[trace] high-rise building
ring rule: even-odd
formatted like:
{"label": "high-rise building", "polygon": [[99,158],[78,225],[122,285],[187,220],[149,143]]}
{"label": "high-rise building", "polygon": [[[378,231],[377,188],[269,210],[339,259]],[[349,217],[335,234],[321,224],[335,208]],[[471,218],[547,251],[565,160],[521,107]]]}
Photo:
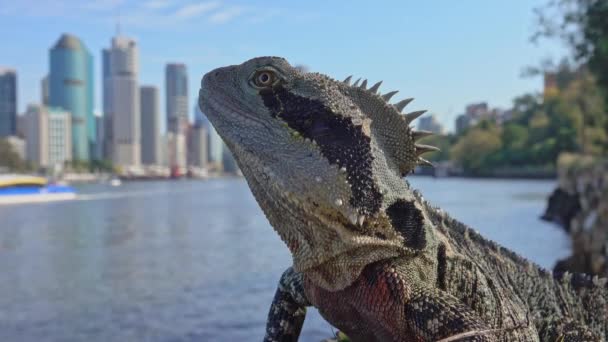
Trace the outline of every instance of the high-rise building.
{"label": "high-rise building", "polygon": [[49,79],[48,75],[46,75],[42,78],[41,83],[41,104],[45,106],[49,106]]}
{"label": "high-rise building", "polygon": [[17,115],[17,129],[16,134],[17,136],[22,138],[25,137],[26,125],[27,127],[26,120],[26,116],[22,114],[21,115]]}
{"label": "high-rise building", "polygon": [[141,158],[140,114],[140,105],[138,81],[138,49],[135,41],[127,37],[117,36],[112,39],[112,45],[110,49],[103,52],[104,82],[104,113],[111,123],[110,135],[112,140],[112,159],[114,164],[124,167],[139,167]]}
{"label": "high-rise building", "polygon": [[443,127],[439,121],[438,121],[434,115],[427,115],[427,116],[420,118],[418,122],[418,129],[432,132],[435,134],[443,134]]}
{"label": "high-rise building", "polygon": [[59,107],[71,113],[72,119],[72,140],[73,158],[77,160],[90,160],[95,143],[96,133],[93,109],[93,58],[86,47],[79,38],[69,34],[63,34],[50,50],[49,97],[49,105],[53,107]]}
{"label": "high-rise building", "polygon": [[72,160],[72,122],[70,113],[60,108],[29,104],[24,117],[24,127],[26,143],[26,159],[35,165],[41,167],[61,167],[65,161]]}
{"label": "high-rise building", "polygon": [[465,114],[460,114],[456,119],[455,125],[456,133],[457,134],[462,134],[470,125],[470,117]]}
{"label": "high-rise building", "polygon": [[194,116],[195,126],[200,126],[205,127],[207,134],[207,163],[209,168],[215,170],[219,171],[223,170],[223,157],[224,153],[223,149],[224,143],[222,139],[214,128],[212,124],[201,110],[197,102],[194,106]]}
{"label": "high-rise building", "polygon": [[112,114],[110,110],[111,106],[111,62],[111,49],[102,49],[102,102],[103,132],[103,159],[109,160],[113,160],[112,153],[113,149],[112,118]]}
{"label": "high-rise building", "polygon": [[160,135],[160,137],[159,162],[160,165],[168,167],[169,165],[169,152],[170,135],[173,135],[169,132]]}
{"label": "high-rise building", "polygon": [[186,136],[188,124],[188,86],[186,65],[178,63],[171,63],[166,65],[165,72],[166,105],[167,125],[167,132],[171,133],[169,141],[170,141],[168,153],[170,166],[182,168],[186,166],[187,160],[187,141]]}
{"label": "high-rise building", "polygon": [[166,104],[167,126],[167,131],[175,133],[180,132],[184,133],[187,124],[188,112],[188,89],[187,70],[185,64],[172,63],[166,65],[165,72]]}
{"label": "high-rise building", "polygon": [[174,168],[184,169],[187,165],[187,161],[186,146],[187,146],[186,137],[184,133],[177,133],[167,132],[167,143],[168,163],[169,167]]}
{"label": "high-rise building", "polygon": [[15,135],[17,130],[17,76],[15,70],[4,68],[0,68],[0,137],[5,137]]}
{"label": "high-rise building", "polygon": [[160,118],[159,97],[159,92],[157,87],[151,86],[142,86],[140,89],[141,126],[141,162],[146,165],[155,165],[160,164],[160,149],[159,122]]}
{"label": "high-rise building", "polygon": [[476,103],[467,105],[466,108],[466,115],[470,117],[472,121],[476,123],[488,117],[489,112],[489,108],[487,102],[479,102],[481,103]]}
{"label": "high-rise building", "polygon": [[30,104],[27,108],[25,115],[25,139],[27,143],[26,146],[26,159],[35,165],[41,167],[48,167],[48,140],[49,142],[48,135],[49,130],[48,121],[48,112],[44,106]]}
{"label": "high-rise building", "polygon": [[188,137],[189,137],[188,152],[189,159],[188,164],[199,168],[207,168],[207,133],[205,127],[201,126],[193,125],[190,130]]}
{"label": "high-rise building", "polygon": [[107,143],[106,144],[105,128],[106,130],[104,118],[106,118],[100,113],[95,113],[96,127],[96,142],[97,142],[94,154],[95,155],[95,159],[100,160],[108,159],[105,150]]}
{"label": "high-rise building", "polygon": [[60,108],[53,108],[51,107],[47,109],[48,111],[48,166],[56,168],[54,170],[61,169],[66,161],[72,160],[72,127],[71,129],[72,122],[70,113]]}

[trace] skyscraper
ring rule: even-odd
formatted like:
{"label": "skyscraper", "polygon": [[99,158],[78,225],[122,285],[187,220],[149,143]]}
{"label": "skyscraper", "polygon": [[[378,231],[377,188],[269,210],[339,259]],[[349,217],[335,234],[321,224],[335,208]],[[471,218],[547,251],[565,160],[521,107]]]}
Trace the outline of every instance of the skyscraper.
{"label": "skyscraper", "polygon": [[221,171],[223,168],[223,149],[224,143],[223,141],[206,116],[200,109],[197,101],[194,106],[194,118],[195,126],[200,126],[206,128],[207,138],[207,163],[209,168]]}
{"label": "skyscraper", "polygon": [[49,79],[48,75],[46,75],[42,78],[41,83],[41,104],[45,106],[49,106]]}
{"label": "skyscraper", "polygon": [[31,104],[27,108],[25,115],[25,129],[26,151],[26,159],[35,165],[40,167],[44,167],[48,166],[48,113],[45,107]]}
{"label": "skyscraper", "polygon": [[140,105],[138,81],[138,49],[135,41],[127,37],[119,35],[113,38],[111,49],[103,51],[104,83],[104,115],[109,115],[111,126],[110,132],[112,141],[112,159],[114,164],[126,167],[139,167],[141,158],[140,114]]}
{"label": "skyscraper", "polygon": [[72,123],[70,113],[60,108],[55,108],[32,104],[29,104],[24,118],[24,133],[26,140],[26,159],[35,165],[41,167],[61,167],[65,161],[72,160],[72,131],[71,127]]}
{"label": "skyscraper", "polygon": [[186,150],[187,146],[186,135],[183,133],[176,133],[168,132],[167,135],[167,155],[168,166],[172,168],[178,168],[181,172],[187,165],[187,154]]}
{"label": "skyscraper", "polygon": [[17,76],[15,70],[4,68],[0,68],[0,137],[4,137],[16,135],[17,125]]}
{"label": "skyscraper", "polygon": [[79,38],[69,34],[63,34],[50,50],[49,97],[49,106],[64,108],[72,114],[72,140],[73,158],[77,160],[90,160],[96,137],[95,120],[93,110],[93,57]]}
{"label": "skyscraper", "polygon": [[167,129],[169,136],[169,162],[171,167],[185,168],[187,163],[187,155],[186,132],[188,124],[188,99],[187,72],[185,64],[174,63],[166,64],[165,74]]}
{"label": "skyscraper", "polygon": [[103,159],[109,160],[113,160],[112,153],[113,149],[112,118],[110,109],[111,107],[111,69],[110,71],[111,63],[110,61],[111,57],[111,49],[102,49],[102,91],[103,101],[102,106],[103,138],[103,145],[102,149],[103,153]]}
{"label": "skyscraper", "polygon": [[440,122],[439,122],[435,116],[431,114],[426,116],[419,119],[418,124],[418,130],[421,130],[433,132],[435,134],[443,134],[444,129]]}
{"label": "skyscraper", "polygon": [[171,64],[167,64],[165,69],[166,103],[167,129],[169,132],[178,133],[176,132],[184,133],[187,124],[188,112],[188,86],[186,65],[182,64],[173,63]]}
{"label": "skyscraper", "polygon": [[72,122],[70,113],[59,108],[48,108],[48,165],[56,169],[62,169],[64,162],[72,160],[72,149],[71,126]]}
{"label": "skyscraper", "polygon": [[159,121],[160,108],[159,107],[159,92],[157,87],[151,86],[142,86],[140,89],[141,126],[141,162],[146,165],[155,165],[160,164],[160,158],[159,154],[160,150]]}
{"label": "skyscraper", "polygon": [[194,125],[191,130],[189,137],[189,144],[188,148],[189,154],[189,165],[201,168],[207,168],[207,132],[204,126],[198,126]]}

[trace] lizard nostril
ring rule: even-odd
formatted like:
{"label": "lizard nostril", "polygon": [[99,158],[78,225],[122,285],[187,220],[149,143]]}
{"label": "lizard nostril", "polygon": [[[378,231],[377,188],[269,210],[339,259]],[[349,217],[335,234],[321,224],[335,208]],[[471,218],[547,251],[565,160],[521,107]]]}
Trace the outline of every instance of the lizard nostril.
{"label": "lizard nostril", "polygon": [[217,77],[219,74],[219,72],[215,72],[214,75],[215,76]]}

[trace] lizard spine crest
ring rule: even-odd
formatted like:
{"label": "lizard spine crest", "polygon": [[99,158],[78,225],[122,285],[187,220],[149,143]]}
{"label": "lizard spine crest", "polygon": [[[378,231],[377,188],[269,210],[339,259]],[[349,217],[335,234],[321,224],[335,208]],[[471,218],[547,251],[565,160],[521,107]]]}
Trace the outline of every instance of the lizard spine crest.
{"label": "lizard spine crest", "polygon": [[379,93],[378,91],[383,81],[379,81],[367,90],[367,78],[359,86],[360,77],[351,86],[352,75],[349,75],[342,83],[352,88],[362,92],[363,96],[368,96],[373,99],[380,100],[387,104],[388,109],[386,115],[389,116],[397,114],[401,120],[397,121],[400,137],[395,138],[400,139],[406,138],[402,142],[404,151],[398,151],[396,154],[398,162],[398,167],[403,177],[412,172],[417,165],[434,167],[433,163],[420,156],[425,153],[439,151],[437,147],[428,145],[415,143],[418,140],[434,134],[433,132],[421,130],[417,131],[413,130],[409,126],[412,122],[428,111],[420,110],[402,114],[405,107],[415,99],[407,98],[392,104],[388,101],[399,91],[391,91],[384,94]]}

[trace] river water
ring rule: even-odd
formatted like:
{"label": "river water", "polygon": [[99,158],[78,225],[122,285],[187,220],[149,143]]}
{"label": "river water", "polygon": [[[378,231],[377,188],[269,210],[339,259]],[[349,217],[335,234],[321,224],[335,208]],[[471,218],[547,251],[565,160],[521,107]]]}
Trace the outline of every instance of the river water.
{"label": "river water", "polygon": [[[290,255],[263,215],[243,179],[217,179],[207,181],[133,182],[115,188],[104,185],[87,185],[79,188],[80,199],[68,202],[0,207],[0,341],[261,341],[267,312],[282,271],[290,265]],[[569,252],[568,238],[561,230],[538,219],[545,206],[545,199],[555,184],[551,181],[439,179],[412,176],[411,183],[429,200],[490,238],[548,268]],[[301,340],[317,342],[332,335],[332,328],[313,310],[309,310]]]}

